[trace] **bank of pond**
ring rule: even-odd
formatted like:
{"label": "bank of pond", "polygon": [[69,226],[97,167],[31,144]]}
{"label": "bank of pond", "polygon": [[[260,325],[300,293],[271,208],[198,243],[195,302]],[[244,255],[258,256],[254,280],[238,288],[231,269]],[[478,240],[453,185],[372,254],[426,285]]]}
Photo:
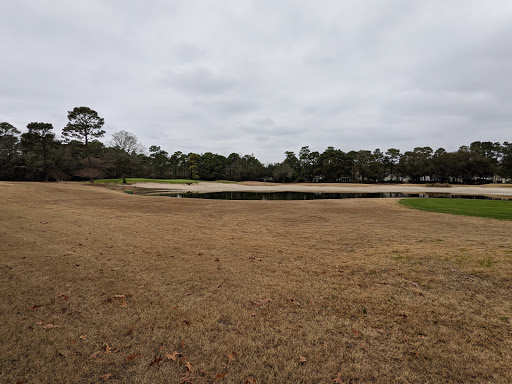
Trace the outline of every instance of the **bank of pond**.
{"label": "bank of pond", "polygon": [[223,192],[201,193],[170,193],[152,192],[152,196],[167,196],[177,198],[215,199],[230,200],[307,200],[330,199],[377,198],[400,198],[400,204],[404,207],[432,212],[506,220],[512,220],[512,197],[472,195],[457,195],[445,193],[424,193],[418,194],[391,192],[377,193],[337,193],[303,192]]}
{"label": "bank of pond", "polygon": [[508,197],[494,196],[470,195],[457,195],[446,193],[409,193],[391,192],[369,193],[336,193],[314,192],[297,192],[293,191],[281,192],[247,192],[243,191],[213,192],[204,193],[186,192],[188,193],[178,192],[148,191],[140,194],[151,196],[165,196],[177,198],[190,198],[209,199],[232,200],[307,200],[330,199],[369,198],[432,198],[455,199],[492,200],[511,200],[512,198]]}

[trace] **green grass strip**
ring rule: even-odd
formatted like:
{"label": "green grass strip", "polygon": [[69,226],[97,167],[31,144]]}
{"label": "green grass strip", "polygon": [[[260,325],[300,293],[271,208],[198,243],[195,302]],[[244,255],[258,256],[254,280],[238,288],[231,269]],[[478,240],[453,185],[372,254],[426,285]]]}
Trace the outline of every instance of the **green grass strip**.
{"label": "green grass strip", "polygon": [[417,199],[404,199],[400,200],[400,204],[406,207],[426,211],[459,215],[480,217],[497,219],[502,220],[512,220],[512,201],[498,200],[457,199],[451,198],[419,198]]}
{"label": "green grass strip", "polygon": [[[137,178],[126,178],[126,182],[130,184],[137,183],[154,183],[177,184],[194,183],[203,182],[210,182],[202,180],[180,179],[159,179]],[[94,183],[112,183],[121,184],[123,180],[120,178],[116,179],[105,179],[95,180]],[[220,183],[233,183],[235,182],[221,180],[223,181],[214,181]]]}
{"label": "green grass strip", "polygon": [[[126,178],[127,183],[145,183],[143,182],[160,183],[179,184],[188,183],[194,183],[201,182],[201,180],[178,179],[157,179],[137,178]],[[120,178],[116,179],[103,179],[93,181],[96,183],[122,183],[123,180]]]}

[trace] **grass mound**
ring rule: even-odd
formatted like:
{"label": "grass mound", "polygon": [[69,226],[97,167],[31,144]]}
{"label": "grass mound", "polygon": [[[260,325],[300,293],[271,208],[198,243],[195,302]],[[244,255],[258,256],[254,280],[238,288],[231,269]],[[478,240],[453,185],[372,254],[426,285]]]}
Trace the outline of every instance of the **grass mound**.
{"label": "grass mound", "polygon": [[399,203],[409,208],[418,209],[426,211],[478,217],[492,218],[502,220],[512,220],[512,201],[490,200],[456,199],[402,199]]}

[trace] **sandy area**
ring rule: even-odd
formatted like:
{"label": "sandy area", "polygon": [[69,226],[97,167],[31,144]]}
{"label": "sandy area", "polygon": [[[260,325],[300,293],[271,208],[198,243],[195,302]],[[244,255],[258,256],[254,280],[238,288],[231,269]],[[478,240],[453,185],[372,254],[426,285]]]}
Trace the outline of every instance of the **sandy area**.
{"label": "sandy area", "polygon": [[364,184],[341,184],[327,183],[323,184],[309,183],[290,183],[286,184],[276,183],[250,182],[234,183],[201,182],[201,183],[190,184],[136,183],[135,187],[184,192],[200,193],[232,191],[259,192],[277,192],[282,191],[305,192],[327,192],[340,193],[363,192],[368,193],[391,192],[414,193],[444,193],[474,195],[501,196],[512,196],[512,185],[461,186],[452,186],[451,188],[433,187],[428,187],[424,185],[411,184],[403,185],[392,185],[382,184],[378,185]]}

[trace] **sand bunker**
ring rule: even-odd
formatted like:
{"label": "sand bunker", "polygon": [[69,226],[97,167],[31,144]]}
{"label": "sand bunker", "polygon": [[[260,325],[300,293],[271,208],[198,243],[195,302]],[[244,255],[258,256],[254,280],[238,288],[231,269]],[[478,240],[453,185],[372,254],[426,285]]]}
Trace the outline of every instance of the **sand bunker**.
{"label": "sand bunker", "polygon": [[207,193],[210,192],[227,192],[231,191],[244,192],[280,192],[284,191],[297,192],[351,193],[361,192],[364,193],[379,193],[390,192],[413,193],[443,193],[473,195],[498,196],[512,196],[512,185],[508,186],[498,185],[474,186],[452,186],[451,188],[435,187],[427,187],[426,185],[410,184],[387,185],[383,184],[374,185],[366,184],[343,184],[327,183],[323,184],[309,183],[290,183],[286,184],[274,183],[252,182],[230,183],[205,182],[190,184],[139,183],[134,184],[135,187],[183,192]]}

